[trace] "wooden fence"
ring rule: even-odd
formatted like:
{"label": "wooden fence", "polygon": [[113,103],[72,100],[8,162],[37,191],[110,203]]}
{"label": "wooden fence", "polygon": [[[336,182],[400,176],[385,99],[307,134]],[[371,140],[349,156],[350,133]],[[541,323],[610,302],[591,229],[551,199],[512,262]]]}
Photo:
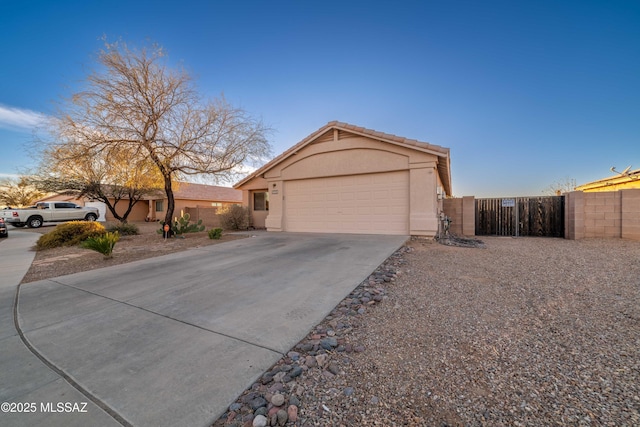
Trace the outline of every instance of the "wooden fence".
{"label": "wooden fence", "polygon": [[564,196],[550,196],[548,197],[527,197],[480,199],[475,199],[475,235],[526,236],[564,237]]}

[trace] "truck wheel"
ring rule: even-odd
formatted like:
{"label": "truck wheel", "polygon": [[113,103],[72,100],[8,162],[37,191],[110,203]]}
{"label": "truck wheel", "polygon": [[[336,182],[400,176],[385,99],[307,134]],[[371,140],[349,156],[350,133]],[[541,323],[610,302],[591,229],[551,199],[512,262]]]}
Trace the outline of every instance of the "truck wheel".
{"label": "truck wheel", "polygon": [[92,222],[97,220],[97,218],[95,214],[90,213],[86,215],[85,218],[86,221]]}
{"label": "truck wheel", "polygon": [[38,228],[42,226],[43,222],[43,218],[39,216],[32,216],[27,220],[27,224],[29,228]]}

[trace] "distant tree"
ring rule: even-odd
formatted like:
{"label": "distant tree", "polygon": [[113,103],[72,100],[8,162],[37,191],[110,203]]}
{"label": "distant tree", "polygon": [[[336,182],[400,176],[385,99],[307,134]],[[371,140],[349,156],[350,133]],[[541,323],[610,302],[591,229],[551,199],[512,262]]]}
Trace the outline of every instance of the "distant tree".
{"label": "distant tree", "polygon": [[162,48],[155,46],[132,51],[123,43],[107,44],[97,57],[101,69],[88,74],[86,89],[73,95],[54,122],[55,133],[64,147],[72,147],[71,152],[86,148],[93,153],[109,153],[120,150],[130,153],[133,159],[147,158],[160,174],[168,201],[165,222],[171,221],[175,207],[173,183],[191,175],[204,175],[215,179],[232,178],[244,163],[261,161],[269,154],[270,148],[266,138],[267,128],[260,122],[250,117],[244,110],[233,107],[222,98],[206,102],[198,95],[189,75],[185,71],[168,68]]}
{"label": "distant tree", "polygon": [[[41,163],[37,174],[32,180],[33,184],[43,191],[73,196],[79,198],[85,197],[103,202],[114,217],[118,220],[125,223],[134,206],[146,196],[162,194],[163,180],[154,164],[147,159],[120,146],[112,147],[107,150],[100,150],[82,141],[71,141],[61,138],[47,145],[41,154]],[[117,210],[119,202],[125,203],[124,212]]]}
{"label": "distant tree", "polygon": [[564,179],[555,182],[550,185],[544,190],[544,194],[549,195],[561,195],[568,192],[574,191],[576,187],[576,180],[566,177]]}
{"label": "distant tree", "polygon": [[30,183],[30,178],[23,176],[16,179],[7,178],[0,181],[0,204],[13,207],[23,207],[32,205],[37,200],[42,198],[45,194],[40,191]]}

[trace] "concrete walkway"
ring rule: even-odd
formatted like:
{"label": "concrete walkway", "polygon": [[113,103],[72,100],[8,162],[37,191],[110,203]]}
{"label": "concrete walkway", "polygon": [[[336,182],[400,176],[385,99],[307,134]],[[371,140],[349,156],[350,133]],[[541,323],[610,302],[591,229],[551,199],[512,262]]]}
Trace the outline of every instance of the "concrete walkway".
{"label": "concrete walkway", "polygon": [[[211,424],[237,396],[301,339],[386,258],[405,242],[407,236],[381,236],[262,233],[254,237],[117,266],[21,285],[18,301],[18,325],[26,341],[52,368],[47,367],[27,349],[15,330],[3,331],[0,366],[3,401],[88,403],[87,414],[9,414],[0,414],[0,425],[52,425],[66,417],[59,425],[102,425],[169,426],[206,426]],[[18,277],[1,300],[3,325],[11,325],[11,309]]]}

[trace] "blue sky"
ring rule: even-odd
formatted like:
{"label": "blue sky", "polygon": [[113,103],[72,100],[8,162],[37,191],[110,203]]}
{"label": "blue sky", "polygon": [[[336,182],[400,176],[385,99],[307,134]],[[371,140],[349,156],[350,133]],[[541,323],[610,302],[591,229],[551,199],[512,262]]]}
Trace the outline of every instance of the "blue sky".
{"label": "blue sky", "polygon": [[173,64],[184,66],[196,79],[201,95],[210,98],[224,94],[228,101],[262,119],[276,131],[270,136],[275,156],[333,119],[446,147],[451,149],[453,194],[485,197],[539,195],[553,182],[574,179],[579,184],[611,175],[609,167],[640,169],[640,1],[374,1],[164,1],[160,0],[58,1],[0,0],[0,174],[16,174],[33,162],[28,144],[41,118],[53,113],[60,98],[78,89],[102,46],[102,36],[140,47],[149,40],[165,47]]}

